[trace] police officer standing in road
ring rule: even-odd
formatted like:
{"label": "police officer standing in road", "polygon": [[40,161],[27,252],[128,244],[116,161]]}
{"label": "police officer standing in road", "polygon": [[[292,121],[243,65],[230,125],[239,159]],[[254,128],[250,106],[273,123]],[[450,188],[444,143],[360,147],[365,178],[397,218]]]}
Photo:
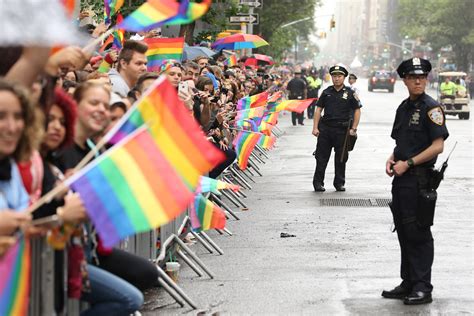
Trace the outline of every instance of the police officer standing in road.
{"label": "police officer standing in road", "polygon": [[390,177],[395,176],[392,183],[392,201],[391,208],[401,250],[401,284],[392,290],[381,292],[384,298],[402,299],[405,305],[425,304],[432,302],[431,268],[434,256],[433,240],[430,228],[433,222],[436,194],[432,187],[433,168],[438,156],[443,150],[445,140],[449,135],[445,123],[445,115],[439,104],[424,92],[427,82],[427,76],[431,69],[430,61],[419,58],[413,58],[403,61],[396,70],[408,89],[409,97],[401,103],[397,110],[391,137],[396,141],[396,146],[386,163],[386,172]]}
{"label": "police officer standing in road", "polygon": [[[314,68],[310,70],[310,76],[306,78],[306,80],[308,84],[308,98],[313,98],[317,99],[319,94],[319,89],[320,89],[322,85],[322,81],[319,77],[318,71]],[[311,104],[307,109],[307,113],[308,119],[313,119],[314,115],[314,112],[317,100],[314,100]]]}
{"label": "police officer standing in road", "polygon": [[[326,167],[331,155],[332,148],[334,148],[335,154],[334,162],[335,166],[335,176],[333,184],[337,191],[345,191],[345,170],[348,157],[347,148],[344,147],[348,129],[351,136],[356,136],[357,127],[359,123],[361,113],[359,99],[350,88],[344,85],[345,78],[349,72],[342,66],[332,66],[329,71],[332,79],[333,85],[325,89],[322,93],[316,105],[316,109],[314,114],[313,133],[318,139],[315,155],[316,161],[316,167],[313,179],[313,187],[316,192],[325,192],[324,181]],[[322,111],[324,111],[324,116],[321,118]]]}
{"label": "police officer standing in road", "polygon": [[[297,99],[302,100],[307,98],[307,86],[306,82],[302,77],[301,70],[297,69],[294,74],[294,78],[289,81],[287,85],[287,89],[289,92],[289,99],[292,100]],[[300,113],[292,112],[291,114],[293,126],[296,126],[297,120],[299,125],[304,125],[303,120],[304,122],[304,112]]]}

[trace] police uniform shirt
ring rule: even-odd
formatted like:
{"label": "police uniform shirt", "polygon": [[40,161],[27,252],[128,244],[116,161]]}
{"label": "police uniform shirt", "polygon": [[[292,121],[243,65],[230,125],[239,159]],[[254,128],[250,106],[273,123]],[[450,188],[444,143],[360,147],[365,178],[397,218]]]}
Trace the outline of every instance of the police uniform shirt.
{"label": "police uniform shirt", "polygon": [[290,92],[289,98],[294,99],[300,97],[304,97],[304,91],[306,88],[306,81],[301,78],[292,78],[294,79],[290,80],[287,86],[287,90],[291,91]]}
{"label": "police uniform shirt", "polygon": [[[416,100],[412,101],[408,99],[404,100],[397,110],[391,136],[396,142],[396,146],[394,150],[395,161],[400,160],[406,160],[415,156],[430,146],[434,140],[441,137],[445,140],[449,135],[445,122],[445,116],[443,111],[437,102],[429,96],[424,93]],[[436,157],[421,166],[432,167],[436,161]]]}
{"label": "police uniform shirt", "polygon": [[360,103],[357,96],[355,95],[353,90],[346,86],[344,86],[341,90],[337,91],[334,86],[330,86],[322,92],[320,97],[317,102],[316,106],[324,110],[324,116],[322,119],[323,122],[328,123],[344,123],[348,121],[352,116],[353,111],[361,107]]}

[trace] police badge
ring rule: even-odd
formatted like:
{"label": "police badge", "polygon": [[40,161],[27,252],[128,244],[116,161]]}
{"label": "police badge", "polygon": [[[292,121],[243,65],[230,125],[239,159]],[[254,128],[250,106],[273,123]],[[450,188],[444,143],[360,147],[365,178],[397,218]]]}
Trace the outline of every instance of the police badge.
{"label": "police badge", "polygon": [[348,95],[347,91],[346,90],[343,94],[342,98],[345,99],[347,99]]}
{"label": "police badge", "polygon": [[442,109],[439,107],[435,107],[428,112],[428,115],[431,121],[436,124],[440,126],[442,126],[444,123],[444,115]]}

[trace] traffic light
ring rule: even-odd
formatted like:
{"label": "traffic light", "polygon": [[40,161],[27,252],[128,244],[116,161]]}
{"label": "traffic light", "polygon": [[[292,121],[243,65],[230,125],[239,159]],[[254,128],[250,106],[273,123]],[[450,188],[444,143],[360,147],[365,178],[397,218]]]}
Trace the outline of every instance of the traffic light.
{"label": "traffic light", "polygon": [[330,23],[330,30],[333,31],[331,30],[335,29],[336,23],[335,19],[333,18],[335,17],[331,18]]}

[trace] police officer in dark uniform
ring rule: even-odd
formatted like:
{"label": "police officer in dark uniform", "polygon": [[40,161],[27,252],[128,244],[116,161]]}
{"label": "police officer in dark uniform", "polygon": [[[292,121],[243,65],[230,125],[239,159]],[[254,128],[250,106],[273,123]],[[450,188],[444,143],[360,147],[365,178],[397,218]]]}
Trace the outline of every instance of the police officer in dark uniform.
{"label": "police officer in dark uniform", "polygon": [[[289,92],[289,99],[292,100],[297,99],[302,100],[307,98],[307,90],[306,81],[302,77],[301,70],[295,70],[294,78],[289,81],[287,85],[287,89]],[[304,113],[300,113],[292,112],[291,114],[293,126],[297,126],[296,125],[297,120],[299,125],[304,125]]]}
{"label": "police officer in dark uniform", "polygon": [[427,76],[431,69],[430,61],[419,58],[412,58],[401,63],[397,70],[408,89],[409,97],[401,103],[397,110],[391,137],[396,141],[396,147],[386,163],[386,173],[390,176],[395,176],[392,183],[392,203],[391,208],[401,250],[401,284],[392,290],[381,292],[384,298],[402,299],[405,305],[425,304],[432,302],[431,270],[434,254],[433,238],[430,229],[433,218],[436,199],[436,192],[430,190],[431,171],[439,154],[443,151],[444,141],[449,135],[445,123],[445,115],[439,103],[425,93],[425,87],[427,83]]}
{"label": "police officer in dark uniform", "polygon": [[[344,141],[349,127],[351,135],[355,136],[360,118],[360,103],[353,90],[344,85],[344,79],[348,75],[348,71],[342,66],[332,66],[330,70],[333,85],[325,89],[322,93],[316,105],[316,109],[314,113],[313,135],[318,137],[317,147],[315,153],[316,163],[316,167],[313,179],[313,187],[316,192],[325,192],[324,183],[325,171],[330,157],[332,148],[334,148],[335,154],[334,162],[335,166],[335,176],[333,184],[337,191],[345,191],[345,171],[348,154],[344,149]],[[324,111],[324,116],[321,118],[322,111]]]}

